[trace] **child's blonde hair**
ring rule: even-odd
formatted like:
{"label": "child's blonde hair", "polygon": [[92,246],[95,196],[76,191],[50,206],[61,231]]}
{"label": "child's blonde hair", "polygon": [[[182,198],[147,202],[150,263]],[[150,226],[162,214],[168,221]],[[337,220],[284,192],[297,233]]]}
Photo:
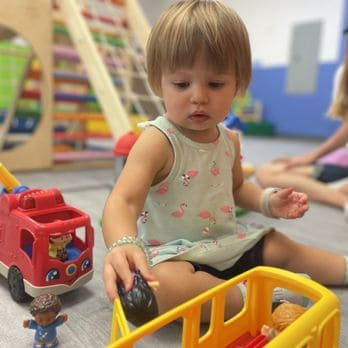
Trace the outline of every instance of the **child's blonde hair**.
{"label": "child's blonde hair", "polygon": [[329,115],[335,118],[339,118],[348,121],[348,52],[347,52],[344,64],[342,76],[339,82],[338,89],[333,101],[328,111]]}
{"label": "child's blonde hair", "polygon": [[251,78],[251,56],[249,38],[245,25],[237,13],[231,8],[216,0],[185,0],[175,4],[162,14],[152,30],[147,45],[147,67],[149,82],[155,93],[160,94],[161,88],[161,76],[164,71],[173,71],[178,68],[192,66],[198,53],[203,52],[208,63],[215,67],[217,72],[231,71],[236,77],[239,94],[245,93]]}

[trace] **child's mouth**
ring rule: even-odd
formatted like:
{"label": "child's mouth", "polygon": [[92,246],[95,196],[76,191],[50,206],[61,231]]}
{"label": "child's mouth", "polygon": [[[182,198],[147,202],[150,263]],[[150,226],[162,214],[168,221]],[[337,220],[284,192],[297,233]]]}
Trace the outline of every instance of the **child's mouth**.
{"label": "child's mouth", "polygon": [[196,113],[192,114],[189,118],[191,121],[196,122],[204,122],[208,120],[209,118],[210,117],[206,114],[202,113]]}

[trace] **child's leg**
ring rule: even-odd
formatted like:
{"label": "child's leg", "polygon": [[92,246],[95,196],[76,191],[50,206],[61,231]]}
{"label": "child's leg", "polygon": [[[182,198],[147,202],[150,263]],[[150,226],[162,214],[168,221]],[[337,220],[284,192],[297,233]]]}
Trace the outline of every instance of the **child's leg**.
{"label": "child's leg", "polygon": [[[348,195],[348,182],[345,182],[343,185],[338,187],[338,190],[343,193],[347,195]],[[345,180],[347,180],[346,178]]]}
{"label": "child's leg", "polygon": [[256,175],[257,180],[262,187],[272,186],[279,187],[292,187],[297,191],[306,193],[311,200],[320,202],[338,207],[343,209],[348,200],[347,194],[319,181],[311,176],[314,171],[314,166],[304,166],[287,169],[282,163],[271,163],[265,165],[257,170],[255,175]]}
{"label": "child's leg", "polygon": [[265,265],[282,268],[291,271],[299,273],[306,273],[314,280],[322,284],[329,285],[343,285],[346,281],[346,261],[345,257],[320,249],[295,242],[284,235],[277,231],[272,231],[265,237],[263,255]]}
{"label": "child's leg", "polygon": [[[225,281],[215,277],[205,272],[199,271],[195,272],[193,266],[189,262],[179,261],[171,261],[162,263],[153,267],[152,272],[161,285],[155,293],[156,299],[158,303],[160,315],[165,312],[209,289]],[[226,307],[225,312],[227,317],[231,317],[239,312],[243,306],[243,300],[241,292],[237,286],[229,290],[229,296],[227,296]],[[208,322],[210,318],[210,303],[202,306],[202,322]]]}

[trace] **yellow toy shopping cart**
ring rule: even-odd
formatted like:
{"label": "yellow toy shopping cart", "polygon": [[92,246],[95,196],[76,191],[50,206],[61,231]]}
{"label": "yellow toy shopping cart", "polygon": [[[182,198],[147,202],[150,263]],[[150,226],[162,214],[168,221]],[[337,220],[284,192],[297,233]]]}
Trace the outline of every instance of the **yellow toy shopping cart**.
{"label": "yellow toy shopping cart", "polygon": [[[111,341],[107,348],[126,347],[132,347],[144,337],[153,333],[178,319],[182,319],[182,347],[231,348],[261,347],[274,348],[298,348],[309,347],[333,348],[338,347],[340,324],[340,315],[339,300],[333,292],[311,280],[290,272],[270,267],[256,267],[203,293],[189,301],[171,310],[131,332],[128,325],[119,300],[115,300],[112,324]],[[263,325],[271,325],[272,294],[274,287],[282,287],[308,298],[314,304],[297,319],[271,341],[262,345],[257,343],[253,338],[257,338]],[[245,304],[242,310],[235,316],[229,319],[224,320],[224,307],[227,290],[243,281],[247,281],[247,291]],[[211,318],[208,330],[201,335],[200,324],[200,315],[201,305],[211,300]],[[248,343],[238,343],[241,337],[251,337]]]}

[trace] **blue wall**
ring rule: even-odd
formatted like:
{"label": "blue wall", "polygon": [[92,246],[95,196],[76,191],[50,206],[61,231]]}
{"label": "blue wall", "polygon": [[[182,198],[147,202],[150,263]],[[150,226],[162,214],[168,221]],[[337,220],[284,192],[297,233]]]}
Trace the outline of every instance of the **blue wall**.
{"label": "blue wall", "polygon": [[[263,105],[263,112],[264,120],[270,122],[274,125],[278,135],[287,136],[299,136],[321,138],[326,138],[336,130],[341,123],[331,119],[326,116],[326,112],[331,102],[332,88],[332,82],[335,71],[339,65],[343,61],[345,46],[342,39],[341,53],[338,62],[331,64],[320,64],[318,74],[317,89],[315,93],[311,95],[290,95],[286,94],[286,85],[287,67],[263,68],[255,66],[253,69],[253,78],[250,86],[250,90],[254,98],[262,101]],[[348,0],[345,3],[344,23],[348,26]]]}
{"label": "blue wall", "polygon": [[338,64],[326,64],[320,66],[318,75],[317,90],[315,94],[307,95],[291,95],[285,94],[287,67],[269,68],[268,69],[254,68],[252,82],[250,88],[251,93],[254,98],[262,101],[263,105],[263,113],[264,121],[270,122],[274,125],[277,134],[285,136],[303,136],[324,138],[331,134],[339,125],[340,121],[334,121],[325,116],[325,114],[331,101],[332,87],[332,79]]}

